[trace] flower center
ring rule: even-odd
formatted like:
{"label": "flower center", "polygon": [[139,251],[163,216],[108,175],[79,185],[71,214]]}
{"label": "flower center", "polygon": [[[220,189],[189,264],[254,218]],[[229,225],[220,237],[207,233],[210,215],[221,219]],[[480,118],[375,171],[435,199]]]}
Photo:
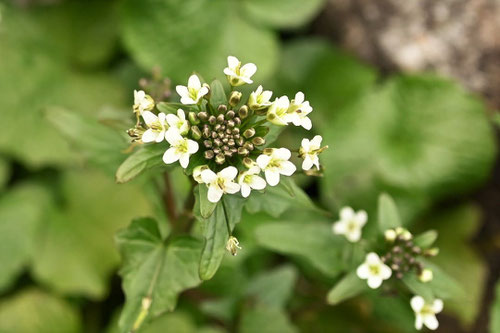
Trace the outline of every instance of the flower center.
{"label": "flower center", "polygon": [[380,273],[380,266],[378,265],[369,265],[369,269],[372,275],[379,275]]}
{"label": "flower center", "polygon": [[186,140],[182,140],[176,147],[176,152],[180,154],[187,153],[188,151],[188,141]]}

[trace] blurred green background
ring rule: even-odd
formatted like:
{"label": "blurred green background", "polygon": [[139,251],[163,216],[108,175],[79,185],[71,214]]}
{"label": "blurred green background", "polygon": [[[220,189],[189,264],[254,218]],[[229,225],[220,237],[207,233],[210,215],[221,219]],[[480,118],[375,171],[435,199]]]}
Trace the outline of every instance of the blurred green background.
{"label": "blurred green background", "polygon": [[[154,67],[171,80],[172,85],[185,84],[190,73],[197,71],[206,81],[221,78],[228,54],[258,65],[254,81],[275,92],[275,96],[303,91],[313,107],[313,134],[296,128],[282,134],[282,144],[297,147],[301,138],[321,134],[330,147],[321,157],[325,170],[323,178],[300,178],[299,182],[316,203],[334,213],[331,220],[321,219],[286,202],[264,208],[267,213],[245,214],[236,232],[244,249],[236,258],[226,258],[214,279],[182,295],[177,311],[163,316],[142,331],[153,332],[413,332],[413,313],[404,299],[367,295],[334,307],[326,305],[325,296],[336,277],[330,270],[322,232],[335,221],[338,209],[346,204],[374,215],[378,193],[386,192],[393,196],[407,225],[415,230],[438,229],[441,254],[435,260],[462,284],[467,296],[448,302],[440,319],[442,332],[500,332],[500,300],[495,301],[494,287],[500,275],[500,176],[497,147],[500,118],[480,94],[474,94],[451,77],[446,78],[429,71],[407,73],[360,60],[353,50],[345,50],[327,32],[338,24],[327,17],[329,2],[322,0],[5,0],[0,3],[0,283],[0,332],[117,332],[116,320],[124,300],[117,272],[120,260],[113,238],[116,231],[138,216],[153,216],[165,222],[159,186],[146,176],[127,184],[115,184],[114,172],[127,155],[128,139],[125,132],[133,122],[131,107],[140,77],[149,77]],[[174,177],[180,205],[189,188],[184,177]],[[285,213],[278,218],[272,211],[277,207]],[[375,227],[369,222],[365,229],[369,233]]]}

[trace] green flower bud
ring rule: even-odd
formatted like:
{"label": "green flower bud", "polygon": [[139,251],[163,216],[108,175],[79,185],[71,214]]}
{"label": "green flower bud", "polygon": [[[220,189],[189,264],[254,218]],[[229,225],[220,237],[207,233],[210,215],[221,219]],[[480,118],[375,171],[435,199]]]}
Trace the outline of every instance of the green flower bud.
{"label": "green flower bud", "polygon": [[208,120],[208,116],[207,112],[201,111],[203,112],[199,112],[198,115],[197,115],[200,120],[206,122]]}
{"label": "green flower bud", "polygon": [[221,165],[225,162],[225,158],[224,154],[220,153],[215,156],[215,162],[220,165]]}
{"label": "green flower bud", "polygon": [[245,119],[249,114],[249,111],[248,106],[244,105],[241,107],[240,108],[238,112],[238,116],[239,115],[241,119]]}
{"label": "green flower bud", "polygon": [[193,138],[193,139],[197,140],[201,139],[202,135],[202,134],[198,126],[192,126],[191,129],[191,134]]}
{"label": "green flower bud", "polygon": [[233,107],[234,107],[239,104],[239,103],[241,99],[242,93],[238,91],[232,91],[230,95],[229,101],[229,105]]}
{"label": "green flower bud", "polygon": [[224,122],[225,118],[223,114],[219,114],[216,119],[216,121],[218,124],[222,124]]}
{"label": "green flower bud", "polygon": [[198,117],[195,112],[189,112],[188,117],[189,120],[192,125],[196,125],[200,123],[200,119]]}
{"label": "green flower bud", "polygon": [[252,167],[256,165],[256,162],[251,159],[252,158],[246,157],[243,160],[243,164],[246,168],[250,169]]}
{"label": "green flower bud", "polygon": [[227,106],[223,104],[222,104],[218,106],[217,110],[221,113],[225,113],[227,110]]}
{"label": "green flower bud", "polygon": [[249,138],[253,137],[255,134],[255,130],[254,128],[250,128],[246,130],[245,130],[243,134],[244,137],[248,139]]}
{"label": "green flower bud", "polygon": [[264,138],[260,137],[255,137],[252,139],[252,143],[256,146],[264,145],[266,141],[265,140]]}
{"label": "green flower bud", "polygon": [[235,112],[233,110],[229,110],[226,114],[226,119],[233,119],[235,115]]}
{"label": "green flower bud", "polygon": [[208,150],[204,152],[204,155],[205,159],[210,159],[214,158],[214,151],[210,150]]}
{"label": "green flower bud", "polygon": [[251,142],[247,141],[243,146],[245,148],[250,151],[253,151],[254,147],[254,146]]}
{"label": "green flower bud", "polygon": [[246,148],[242,147],[239,147],[238,150],[237,149],[239,155],[245,156],[249,154],[249,152]]}
{"label": "green flower bud", "polygon": [[211,125],[215,125],[217,120],[215,116],[212,115],[208,117],[208,121]]}

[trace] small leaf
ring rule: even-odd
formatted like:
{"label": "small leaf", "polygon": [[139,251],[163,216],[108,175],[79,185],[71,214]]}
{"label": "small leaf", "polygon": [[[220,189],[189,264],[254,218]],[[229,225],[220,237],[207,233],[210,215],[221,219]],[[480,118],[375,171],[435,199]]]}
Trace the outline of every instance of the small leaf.
{"label": "small leaf", "polygon": [[275,269],[269,272],[265,272],[253,278],[248,285],[246,292],[247,295],[253,297],[260,304],[270,307],[279,308],[283,308],[288,299],[290,298],[293,292],[293,288],[297,279],[297,271],[292,265],[287,265]]}
{"label": "small leaf", "polygon": [[[201,282],[198,276],[198,265],[201,247],[198,241],[189,237],[180,237],[172,240],[167,244],[161,237],[156,221],[146,218],[134,220],[129,227],[117,233],[116,240],[123,258],[123,264],[120,274],[123,279],[123,287],[126,297],[126,301],[119,322],[121,332],[128,332],[136,330],[151,319],[158,316],[167,311],[172,311],[176,305],[178,294],[184,290],[195,287]],[[150,307],[144,306],[145,303],[150,303]]]}
{"label": "small leaf", "polygon": [[167,114],[171,114],[169,113],[176,114],[177,114],[178,109],[185,109],[189,106],[179,103],[165,102],[161,102],[156,105],[156,106],[159,111],[164,113]]}
{"label": "small leaf", "polygon": [[412,293],[415,295],[418,295],[424,298],[428,302],[432,302],[435,296],[431,287],[429,283],[424,283],[419,280],[415,274],[407,274],[403,277],[402,281],[410,291]]}
{"label": "small leaf", "polygon": [[215,110],[216,110],[219,105],[224,104],[222,105],[227,105],[227,98],[223,86],[219,80],[214,80],[210,85],[211,92],[210,103]]}
{"label": "small leaf", "polygon": [[199,269],[200,278],[203,280],[208,280],[212,278],[218,269],[226,252],[225,246],[235,225],[241,218],[241,212],[243,207],[244,201],[236,196],[225,194],[209,218],[201,220],[205,241],[202,252]]}
{"label": "small leaf", "polygon": [[432,263],[425,261],[424,264],[425,266],[433,271],[433,277],[432,281],[428,282],[429,285],[435,295],[440,298],[447,299],[453,298],[456,299],[467,299],[467,295],[465,291],[461,285],[454,278],[449,275],[438,266]]}
{"label": "small leaf", "polygon": [[351,298],[360,294],[368,289],[367,282],[363,280],[358,277],[355,271],[352,271],[344,276],[329,292],[327,296],[327,302],[332,305],[336,305],[345,300]]}
{"label": "small leaf", "polygon": [[196,203],[195,204],[196,209],[199,209],[200,215],[202,219],[208,219],[213,213],[219,203],[213,203],[208,200],[208,187],[204,184],[195,186],[197,187],[194,190]]}
{"label": "small leaf", "polygon": [[257,306],[252,309],[246,309],[243,313],[243,315],[239,324],[239,328],[238,332],[245,333],[296,333],[298,331],[292,324],[287,316],[287,313],[282,309],[263,306]]}
{"label": "small leaf", "polygon": [[429,230],[415,237],[413,241],[415,245],[416,245],[422,248],[427,248],[433,245],[436,240],[438,236],[438,235],[437,231],[433,230]]}
{"label": "small leaf", "polygon": [[335,237],[332,232],[330,225],[308,221],[307,223],[285,222],[267,223],[257,227],[255,234],[258,244],[270,250],[287,255],[297,256],[305,259],[313,265],[317,269],[328,276],[334,277],[338,275],[343,268],[344,264],[341,258],[342,241],[339,237]]}
{"label": "small leaf", "polygon": [[129,156],[120,166],[116,172],[115,178],[118,183],[124,183],[129,181],[136,177],[144,171],[157,167],[166,166],[162,159],[163,155],[167,149],[166,145],[155,143],[157,144],[148,144],[143,146]]}
{"label": "small leaf", "polygon": [[397,208],[392,198],[388,195],[384,193],[379,196],[378,211],[378,218],[379,230],[383,233],[388,229],[392,229],[401,226],[401,222]]}

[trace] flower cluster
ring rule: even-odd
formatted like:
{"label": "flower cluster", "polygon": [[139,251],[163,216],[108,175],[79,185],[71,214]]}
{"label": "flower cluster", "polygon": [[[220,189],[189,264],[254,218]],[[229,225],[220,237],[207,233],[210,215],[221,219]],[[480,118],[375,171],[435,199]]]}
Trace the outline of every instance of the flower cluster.
{"label": "flower cluster", "polygon": [[[220,98],[221,92],[217,90],[218,102],[214,101],[215,89],[222,89],[201,82],[198,76],[194,74],[189,77],[187,86],[180,85],[176,87],[182,105],[172,112],[155,104],[153,98],[141,90],[134,92],[134,111],[138,117],[136,127],[127,131],[134,141],[141,143],[161,143],[165,141],[169,144],[163,156],[164,163],[171,164],[177,161],[199,183],[208,186],[208,200],[214,203],[218,202],[224,194],[234,194],[240,192],[243,197],[248,197],[252,190],[262,190],[267,186],[276,186],[280,181],[280,176],[290,176],[296,172],[296,166],[291,162],[292,152],[286,148],[267,148],[266,136],[273,125],[283,126],[291,124],[310,130],[313,126],[307,114],[312,113],[312,108],[301,91],[290,101],[287,95],[271,100],[273,93],[259,85],[244,101],[242,92],[235,89],[241,85],[253,83],[252,77],[258,69],[252,62],[244,65],[235,57],[228,56],[228,66],[222,71],[227,77],[231,90],[227,102]],[[304,138],[297,152],[299,158],[303,158],[302,167],[305,172],[314,167],[320,171],[319,155],[326,147],[321,147],[322,137],[317,135],[311,140]],[[155,106],[164,112],[154,113]],[[196,165],[189,165],[194,159]]]}

